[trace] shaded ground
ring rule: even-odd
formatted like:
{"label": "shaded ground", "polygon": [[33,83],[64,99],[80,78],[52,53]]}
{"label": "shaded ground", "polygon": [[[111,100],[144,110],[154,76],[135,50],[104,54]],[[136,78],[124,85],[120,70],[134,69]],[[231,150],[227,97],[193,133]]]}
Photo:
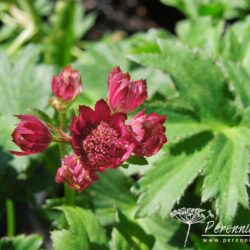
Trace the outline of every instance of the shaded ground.
{"label": "shaded ground", "polygon": [[101,37],[104,32],[118,30],[123,30],[128,32],[128,34],[132,34],[138,31],[143,31],[155,27],[162,27],[174,33],[174,29],[176,22],[184,18],[184,16],[177,10],[163,4],[158,0],[83,0],[84,6],[88,11],[93,10],[98,12],[98,18],[94,26],[88,34],[87,39],[97,39]]}

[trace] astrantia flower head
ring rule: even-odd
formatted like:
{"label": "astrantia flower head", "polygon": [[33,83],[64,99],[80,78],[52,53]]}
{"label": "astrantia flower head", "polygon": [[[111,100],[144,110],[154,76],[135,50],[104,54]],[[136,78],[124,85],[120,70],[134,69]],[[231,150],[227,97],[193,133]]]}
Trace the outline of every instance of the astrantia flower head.
{"label": "astrantia flower head", "polygon": [[147,99],[147,89],[145,80],[141,80],[133,81],[130,79],[130,75],[126,72],[122,72],[119,67],[115,67],[109,75],[108,80],[108,101],[112,111],[128,113],[133,111]]}
{"label": "astrantia flower head", "polygon": [[129,73],[122,71],[119,67],[115,67],[108,76],[108,97],[107,102],[102,99],[96,102],[94,109],[83,105],[78,107],[79,115],[71,115],[71,120],[69,128],[69,134],[67,134],[67,114],[68,109],[82,89],[82,84],[79,72],[68,65],[60,74],[52,79],[51,86],[54,97],[49,99],[49,103],[54,109],[57,115],[53,118],[49,118],[51,121],[48,126],[36,117],[31,115],[21,115],[17,116],[21,121],[17,126],[12,135],[14,141],[22,150],[22,152],[10,151],[14,154],[21,155],[27,155],[41,152],[46,149],[51,141],[70,144],[75,154],[67,156],[62,155],[62,165],[57,171],[55,179],[57,183],[67,183],[70,188],[80,192],[90,185],[98,179],[97,172],[103,172],[108,168],[117,168],[132,155],[143,156],[150,156],[156,154],[166,142],[165,129],[164,124],[167,117],[156,114],[145,115],[144,111],[139,113],[127,124],[125,123],[127,119],[127,114],[133,111],[141,105],[147,98],[147,88],[145,80],[131,80]]}
{"label": "astrantia flower head", "polygon": [[66,102],[69,101],[73,101],[77,95],[81,92],[82,88],[82,83],[80,75],[78,71],[74,69],[70,66],[68,66],[62,70],[60,74],[52,79],[51,85],[52,91],[55,97],[59,98],[59,100],[62,100]]}
{"label": "astrantia flower head", "polygon": [[74,189],[80,192],[82,191],[90,185],[96,180],[98,179],[98,177],[88,166],[84,165],[82,161],[75,155],[68,155],[70,156],[65,156],[65,157],[62,161],[62,166],[57,170],[57,174],[56,175],[55,180],[57,183],[61,183],[66,182],[72,190],[73,189]]}
{"label": "astrantia flower head", "polygon": [[11,153],[22,156],[23,155],[29,155],[41,152],[45,150],[48,146],[52,140],[52,136],[48,128],[43,122],[33,115],[26,114],[24,115],[17,115],[17,117],[21,120],[12,134],[12,137],[15,144],[19,146],[22,150],[22,152],[12,151],[10,151]]}
{"label": "astrantia flower head", "polygon": [[135,144],[134,138],[132,137],[125,124],[126,114],[120,113],[111,114],[110,108],[105,101],[102,99],[95,104],[95,111],[86,106],[79,106],[79,115],[73,118],[70,128],[73,148],[75,153],[81,158],[83,162],[91,166],[92,169],[103,171],[107,168],[114,168],[118,166],[130,156],[134,148]]}
{"label": "astrantia flower head", "polygon": [[167,141],[165,134],[165,128],[163,124],[164,124],[166,120],[166,116],[162,116],[154,113],[155,114],[146,114],[142,111],[130,120],[130,125],[133,133],[138,143],[137,144],[134,150],[134,153],[139,156],[151,156],[157,153]]}

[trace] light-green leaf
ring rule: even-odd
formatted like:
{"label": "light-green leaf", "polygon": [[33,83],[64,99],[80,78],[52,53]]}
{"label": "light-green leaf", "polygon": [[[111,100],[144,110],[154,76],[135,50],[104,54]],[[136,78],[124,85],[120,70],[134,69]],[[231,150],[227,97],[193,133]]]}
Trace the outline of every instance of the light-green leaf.
{"label": "light-green leaf", "polygon": [[111,245],[113,250],[131,250],[130,244],[128,242],[124,236],[115,228],[114,228],[112,232],[112,240]]}
{"label": "light-green leaf", "polygon": [[42,238],[40,235],[36,235],[34,234],[32,235],[27,236],[23,235],[19,235],[12,238],[4,237],[0,239],[0,250],[23,250],[37,250],[41,249],[42,242]]}
{"label": "light-green leaf", "polygon": [[120,43],[109,45],[102,43],[98,43],[89,47],[84,55],[80,60],[76,61],[73,65],[75,68],[79,70],[83,78],[84,86],[85,90],[79,99],[80,103],[86,102],[86,96],[89,100],[89,104],[94,104],[97,100],[107,96],[107,80],[109,72],[116,66],[118,65],[124,70],[128,70],[129,61],[125,59],[124,55],[124,51],[127,47]]}
{"label": "light-green leaf", "polygon": [[[223,105],[228,105],[229,101],[226,95],[226,90],[227,86],[222,72],[212,59],[208,58],[206,54],[198,51],[195,52],[177,43],[172,43],[174,42],[160,40],[159,42],[162,52],[165,57],[165,69],[174,79],[181,96],[189,101],[193,105],[196,112],[198,112],[201,118],[217,119],[226,122],[225,120],[230,118],[229,114],[227,114],[223,108]],[[218,107],[222,107],[219,110]]]}
{"label": "light-green leaf", "polygon": [[206,176],[203,187],[202,197],[203,201],[216,197],[216,211],[223,223],[230,223],[235,215],[239,203],[247,208],[248,204],[248,197],[246,187],[248,183],[248,172],[249,150],[245,143],[245,139],[240,130],[235,129],[231,129],[225,134],[218,134],[211,145],[211,152],[206,171]]}
{"label": "light-green leaf", "polygon": [[[88,46],[83,56],[72,65],[79,70],[82,76],[84,84],[84,90],[82,95],[80,95],[74,106],[78,106],[78,104],[86,103],[87,100],[89,105],[94,105],[97,100],[106,96],[107,96],[107,83],[108,75],[115,66],[120,66],[123,71],[129,71],[131,78],[135,80],[144,78],[147,79],[148,93],[149,97],[151,97],[157,93],[159,93],[165,97],[173,96],[176,92],[174,85],[167,73],[166,73],[154,68],[138,68],[134,67],[134,63],[133,63],[125,57],[131,49],[133,43],[127,40],[110,44],[103,42],[99,42],[92,45]],[[149,34],[143,34],[145,41],[149,35],[150,37],[150,31]],[[132,38],[138,42],[139,38]]]}
{"label": "light-green leaf", "polygon": [[183,247],[183,243],[180,239],[180,238],[175,236],[178,234],[178,237],[179,235],[181,230],[181,226],[183,226],[176,220],[172,218],[168,218],[164,220],[158,216],[150,216],[152,217],[147,217],[140,219],[137,220],[138,222],[148,234],[152,234],[154,236],[156,241],[154,245],[153,250],[175,250],[182,249]]}
{"label": "light-green leaf", "polygon": [[[155,213],[159,213],[163,217],[167,217],[173,206],[181,197],[188,185],[192,183],[192,182],[204,167],[206,162],[208,151],[207,147],[197,148],[196,150],[188,148],[191,142],[198,143],[203,140],[201,134],[200,137],[190,139],[183,144],[181,143],[173,149],[171,156],[167,150],[166,151],[159,161],[155,162],[153,167],[145,175],[139,182],[139,185],[138,189],[140,194],[136,214],[139,217],[149,216]],[[204,135],[204,143],[205,145],[210,138]]]}
{"label": "light-green leaf", "polygon": [[174,99],[171,103],[169,102],[153,102],[145,106],[145,110],[149,113],[157,112],[159,114],[167,116],[166,126],[167,130],[166,132],[169,143],[175,143],[184,139],[192,136],[201,132],[210,130],[211,129],[209,125],[201,122],[193,110],[189,109],[187,104],[182,104],[178,103],[179,97],[175,103]]}
{"label": "light-green leaf", "polygon": [[122,249],[134,249],[147,250],[151,250],[153,247],[155,241],[153,236],[146,233],[145,232],[140,226],[140,225],[133,221],[127,218],[121,211],[117,210],[116,217],[116,222],[115,227],[118,232],[113,232],[113,248],[111,249],[117,249],[115,250]]}
{"label": "light-green leaf", "polygon": [[212,0],[208,1],[198,0],[162,0],[160,1],[168,5],[175,7],[181,11],[186,15],[193,19],[198,18],[201,16],[209,16],[217,18],[233,18],[239,16],[241,14],[240,10],[244,9],[248,9],[248,2],[243,0],[226,0],[228,1],[220,0]]}
{"label": "light-green leaf", "polygon": [[220,68],[212,59],[208,58],[206,54],[199,51],[194,51],[176,42],[169,40],[159,40],[159,45],[161,49],[161,53],[147,54],[134,54],[130,56],[133,60],[144,65],[161,69],[169,73],[173,79],[180,94],[181,98],[189,102],[202,120],[208,121],[215,120],[224,123],[234,123],[235,121],[233,118],[234,109],[231,103],[230,96],[228,93],[228,87],[223,74]]}
{"label": "light-green leaf", "polygon": [[239,97],[241,106],[246,107],[250,106],[250,77],[246,70],[238,63],[231,62],[227,60],[224,60],[223,63],[225,71],[226,74],[229,80],[235,88],[237,93],[238,98]]}
{"label": "light-green leaf", "polygon": [[[52,68],[38,63],[40,55],[39,47],[32,46],[28,46],[22,50],[16,58],[12,59],[3,51],[0,51],[0,98],[1,102],[0,109],[0,143],[4,148],[6,150],[15,150],[17,149],[11,139],[11,134],[14,129],[15,124],[19,121],[13,115],[29,113],[31,112],[33,108],[45,109],[47,105],[50,92],[50,83],[52,75]],[[28,157],[12,157],[15,159],[11,162],[19,170],[26,168]]]}
{"label": "light-green leaf", "polygon": [[68,250],[83,249],[93,249],[94,246],[100,249],[106,249],[106,245],[107,241],[105,232],[93,213],[84,209],[76,207],[65,207],[67,206],[61,208],[66,216],[67,221],[69,225],[69,229],[60,231],[53,231],[51,234],[52,243],[55,250],[68,249]]}
{"label": "light-green leaf", "polygon": [[202,49],[206,51],[214,57],[218,56],[220,49],[221,37],[223,32],[224,26],[224,22],[213,22],[212,18],[206,17],[202,17],[204,18],[199,18],[199,23],[195,20],[190,19],[178,22],[176,29],[179,39],[189,46],[193,48],[197,47]]}
{"label": "light-green leaf", "polygon": [[131,179],[126,176],[121,172],[119,170],[107,169],[104,174],[100,174],[100,179],[85,191],[90,195],[92,201],[95,208],[96,213],[103,224],[108,224],[114,221],[115,207],[120,209],[126,213],[130,213],[134,209],[136,202],[136,197],[128,191],[131,187],[132,183]]}
{"label": "light-green leaf", "polygon": [[26,113],[31,111],[32,108],[44,109],[46,107],[50,93],[50,82],[52,74],[51,68],[37,63],[39,59],[39,49],[33,46],[27,46],[13,62],[4,52],[0,52],[0,97],[1,101],[0,112],[0,119],[3,121],[0,126],[1,140],[0,142],[8,147],[10,146],[10,135],[14,125],[17,123],[17,119],[13,117],[13,115]]}

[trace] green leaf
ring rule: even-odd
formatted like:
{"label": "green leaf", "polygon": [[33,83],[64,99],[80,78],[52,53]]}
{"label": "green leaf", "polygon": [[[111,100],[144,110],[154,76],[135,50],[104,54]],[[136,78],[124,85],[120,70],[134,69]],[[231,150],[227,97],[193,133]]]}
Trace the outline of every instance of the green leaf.
{"label": "green leaf", "polygon": [[148,165],[148,162],[146,158],[144,157],[134,156],[130,156],[128,160],[126,161],[130,164],[135,165]]}
{"label": "green leaf", "polygon": [[65,218],[63,213],[57,209],[54,209],[61,206],[64,204],[64,198],[52,198],[50,199],[46,199],[45,203],[42,206],[42,211],[44,218],[45,218],[50,222],[51,228],[55,229],[61,227],[64,222],[65,224]]}
{"label": "green leaf", "polygon": [[112,240],[111,245],[113,250],[131,250],[131,247],[129,243],[123,235],[115,228],[114,228],[112,232]]}
{"label": "green leaf", "polygon": [[31,46],[27,46],[13,62],[4,52],[0,52],[0,97],[1,101],[0,112],[1,128],[0,126],[1,138],[0,142],[7,147],[10,147],[11,143],[10,135],[13,129],[13,126],[17,123],[17,119],[12,115],[28,113],[33,108],[45,109],[50,92],[50,82],[52,74],[51,68],[37,63],[39,59],[39,52],[38,48]]}
{"label": "green leaf", "polygon": [[162,0],[160,1],[166,4],[177,8],[185,14],[192,17],[197,17],[198,13],[198,3],[197,1],[187,0]]}
{"label": "green leaf", "polygon": [[130,164],[123,163],[123,164],[119,166],[125,169],[128,169],[129,165]]}
{"label": "green leaf", "polygon": [[137,40],[135,36],[132,41],[128,40],[118,42],[109,44],[104,42],[99,42],[88,46],[82,57],[80,57],[72,66],[79,70],[82,76],[84,84],[84,92],[77,99],[73,106],[76,108],[80,104],[87,102],[90,105],[94,105],[97,100],[106,96],[107,96],[107,83],[108,75],[115,66],[120,66],[123,71],[128,71],[131,75],[132,79],[147,79],[148,93],[149,97],[151,97],[158,93],[166,98],[175,95],[176,91],[172,81],[166,73],[154,68],[148,68],[135,67],[134,63],[133,63],[125,57],[133,47],[133,42],[143,39],[146,40],[150,36],[150,32],[143,34]]}
{"label": "green leaf", "polygon": [[106,43],[98,43],[93,46],[88,48],[86,52],[82,58],[74,63],[73,66],[80,71],[83,79],[84,85],[84,91],[82,95],[78,99],[78,103],[74,103],[74,107],[88,100],[90,105],[94,105],[96,101],[106,96],[107,96],[107,80],[109,72],[116,66],[119,65],[123,70],[127,70],[129,66],[129,61],[125,59],[124,54],[123,54],[126,49],[126,45],[120,43],[109,45],[104,44]]}
{"label": "green leaf", "polygon": [[[122,247],[122,249],[135,249],[148,250],[152,249],[153,246],[155,241],[153,236],[146,233],[144,231],[136,222],[129,220],[121,211],[117,210],[116,217],[116,222],[115,227],[119,234],[115,232],[113,232],[113,245],[114,249],[120,249],[117,247]],[[121,236],[118,235],[120,234]],[[130,248],[127,247],[129,246]]]}
{"label": "green leaf", "polygon": [[51,1],[47,0],[37,0],[34,2],[34,6],[36,10],[41,16],[45,16],[50,15],[53,9],[53,3]]}
{"label": "green leaf", "polygon": [[199,10],[199,14],[202,16],[210,16],[219,18],[222,17],[225,11],[226,7],[223,3],[224,2],[219,3],[221,2],[213,3],[212,1],[209,5],[201,4]]}
{"label": "green leaf", "polygon": [[[170,40],[164,41],[160,39],[159,44],[162,53],[138,53],[131,55],[132,59],[147,66],[159,68],[169,73],[175,83],[180,96],[172,99],[165,103],[155,102],[147,103],[145,107],[147,112],[155,112],[169,116],[166,124],[170,150],[160,159],[156,162],[139,182],[136,192],[140,194],[138,202],[137,216],[141,217],[157,213],[164,217],[164,211],[169,211],[174,204],[180,197],[188,185],[198,174],[200,170],[196,164],[191,162],[193,157],[198,157],[198,163],[206,160],[201,158],[203,150],[198,150],[192,139],[202,139],[202,135],[212,133],[207,143],[213,138],[223,134],[228,139],[218,146],[215,153],[209,151],[205,145],[206,157],[210,163],[208,169],[216,168],[216,170],[205,171],[205,182],[204,187],[208,186],[203,193],[203,200],[215,198],[216,209],[221,221],[225,223],[231,222],[236,213],[238,204],[246,206],[248,197],[246,192],[247,178],[247,164],[249,156],[249,139],[250,134],[249,107],[249,77],[245,69],[238,63],[224,60],[224,65],[218,65],[204,53],[196,51]],[[189,154],[184,153],[174,154],[172,148],[186,141],[190,141],[188,147],[193,152]],[[242,168],[240,174],[235,172],[240,161]],[[218,171],[225,177],[218,179]],[[167,194],[167,189],[172,190],[171,195]],[[186,166],[193,165],[184,172]],[[213,150],[214,143],[211,143],[211,150]],[[184,105],[179,101],[184,99]],[[173,179],[173,183],[166,178]],[[235,179],[231,176],[240,176]],[[165,203],[161,200],[169,201]],[[227,180],[226,184],[223,179]]]}
{"label": "green leaf", "polygon": [[120,209],[126,213],[131,213],[135,206],[136,202],[136,197],[129,192],[132,185],[131,179],[126,176],[118,170],[107,169],[104,174],[99,175],[100,179],[85,191],[90,195],[92,203],[95,208],[96,213],[100,219],[103,224],[109,224],[114,221],[115,206]]}
{"label": "green leaf", "polygon": [[84,243],[80,244],[80,243],[76,241],[75,236],[71,232],[64,229],[60,231],[54,231],[51,233],[51,237],[53,248],[53,249],[58,250],[70,250],[79,249],[84,248],[82,249],[90,250],[89,244],[87,239],[85,233],[82,232],[82,238],[80,238],[84,240]]}
{"label": "green leaf", "polygon": [[[246,138],[235,128],[227,130],[226,134],[218,134],[211,145],[211,153],[206,170],[206,175],[203,187],[202,197],[203,201],[216,197],[216,211],[223,223],[230,223],[235,215],[237,209],[238,203],[246,207],[248,206],[248,196],[246,188],[248,184],[248,174],[249,150],[245,143]],[[217,177],[219,172],[220,178]]]}
{"label": "green leaf", "polygon": [[94,24],[97,17],[96,13],[89,13],[87,16],[86,14],[84,6],[82,2],[80,1],[76,1],[75,9],[74,26],[74,35],[76,39],[81,39]]}
{"label": "green leaf", "polygon": [[175,143],[182,140],[186,138],[202,132],[210,130],[212,128],[207,124],[201,122],[193,110],[189,109],[187,103],[183,104],[179,103],[179,98],[169,102],[153,102],[145,105],[145,109],[147,113],[151,113],[155,112],[159,114],[167,116],[167,120],[165,125],[167,129],[166,133],[169,143]]}
{"label": "green leaf", "polygon": [[147,81],[147,85],[148,97],[149,99],[154,97],[155,95],[159,94],[165,98],[163,99],[168,99],[177,95],[177,90],[176,92],[175,86],[172,80],[167,73],[164,72],[160,70],[153,68],[147,68],[141,67],[139,68],[134,70],[130,70],[131,75],[133,80],[134,79],[146,79]]}
{"label": "green leaf", "polygon": [[221,47],[222,47],[221,52],[223,56],[226,60],[235,61],[235,62],[240,61],[241,61],[242,53],[241,54],[242,47],[239,40],[237,35],[232,29],[228,29],[226,33],[223,38]]}
{"label": "green leaf", "polygon": [[231,19],[238,16],[241,16],[243,10],[247,11],[248,7],[249,7],[247,1],[241,0],[236,1],[234,0],[226,0],[228,1],[220,0],[206,0],[208,1],[198,0],[195,1],[191,0],[162,0],[160,1],[168,5],[175,7],[191,18],[197,18],[201,16],[210,16],[214,18],[220,18]]}
{"label": "green leaf", "polygon": [[166,218],[168,219],[164,220],[158,216],[154,216],[150,217],[147,217],[137,220],[138,222],[145,231],[147,233],[153,235],[156,241],[154,245],[153,250],[173,250],[182,249],[183,247],[183,243],[180,239],[180,237],[176,237],[178,234],[178,236],[182,234],[182,232],[184,236],[186,232],[185,228],[186,229],[184,225],[177,222],[177,220],[170,218]]}
{"label": "green leaf", "polygon": [[36,235],[35,234],[27,236],[23,235],[19,235],[12,238],[4,237],[0,239],[0,250],[37,250],[41,249],[42,242],[42,238],[40,235]]}
{"label": "green leaf", "polygon": [[35,109],[37,108],[33,109],[32,110],[32,114],[36,116],[44,122],[46,123],[53,124],[53,120],[52,119],[48,114],[43,111],[39,109]]}
{"label": "green leaf", "polygon": [[240,126],[244,127],[248,127],[246,128],[250,129],[250,107],[249,107],[245,109],[244,109],[242,113],[242,119],[240,123]]}
{"label": "green leaf", "polygon": [[204,18],[199,18],[199,22],[192,20],[186,20],[178,22],[176,28],[178,36],[184,43],[193,48],[197,47],[202,49],[206,51],[214,57],[216,58],[219,55],[221,42],[221,37],[223,32],[224,26],[224,22],[213,22],[211,18],[207,17],[202,17]]}
{"label": "green leaf", "polygon": [[224,59],[223,63],[225,71],[229,80],[235,88],[237,92],[241,106],[246,107],[250,106],[250,86],[249,81],[250,83],[250,77],[248,73],[246,71],[241,65],[237,63],[238,64],[225,60]]}
{"label": "green leaf", "polygon": [[12,38],[13,36],[13,34],[15,34],[17,30],[17,25],[14,24],[10,25],[5,24],[5,25],[2,26],[0,30],[0,42],[4,42],[4,41]]}
{"label": "green leaf", "polygon": [[[160,214],[163,218],[167,216],[176,202],[176,201],[180,199],[188,185],[191,183],[202,170],[206,163],[208,152],[207,144],[211,139],[211,135],[207,133],[202,133],[192,137],[191,137],[171,148],[170,152],[165,148],[164,154],[145,175],[139,182],[137,189],[140,194],[137,205],[136,217],[142,217],[149,216],[156,213]],[[192,149],[190,146],[192,144]]]}
{"label": "green leaf", "polygon": [[89,211],[76,207],[65,207],[67,206],[59,208],[62,209],[66,217],[66,219],[69,225],[69,229],[60,231],[53,231],[51,234],[52,244],[55,250],[59,250],[67,249],[71,250],[80,249],[93,249],[94,246],[96,250],[97,249],[106,249],[106,245],[107,241],[105,233],[99,222],[93,213]]}
{"label": "green leaf", "polygon": [[[32,46],[25,47],[16,58],[12,59],[7,56],[5,52],[0,51],[0,97],[1,101],[0,110],[0,124],[1,122],[0,131],[1,136],[0,139],[0,143],[4,148],[6,150],[17,150],[17,149],[11,139],[11,133],[13,132],[15,125],[19,121],[12,115],[30,113],[33,108],[37,108],[45,110],[50,92],[50,83],[52,75],[52,68],[38,63],[40,56],[38,47]],[[28,157],[13,157],[12,164],[17,168],[19,172],[27,168]]]}
{"label": "green leaf", "polygon": [[[133,54],[131,58],[138,62],[148,66],[159,68],[169,73],[174,80],[178,91],[180,92],[180,96],[191,104],[194,110],[199,114],[200,118],[210,122],[214,120],[220,123],[236,123],[233,116],[234,110],[230,100],[230,95],[228,91],[228,87],[226,83],[221,69],[216,65],[214,61],[208,58],[207,55],[197,51],[196,52],[178,43],[169,40],[167,41],[160,40],[159,43],[162,53],[160,54]],[[218,107],[222,107],[219,110]]]}
{"label": "green leaf", "polygon": [[246,17],[244,20],[240,21],[237,22],[227,28],[224,36],[221,42],[221,53],[224,59],[232,61],[241,63],[244,68],[245,68],[248,73],[250,69],[250,43],[249,45],[250,37],[249,31],[250,27],[250,18]]}

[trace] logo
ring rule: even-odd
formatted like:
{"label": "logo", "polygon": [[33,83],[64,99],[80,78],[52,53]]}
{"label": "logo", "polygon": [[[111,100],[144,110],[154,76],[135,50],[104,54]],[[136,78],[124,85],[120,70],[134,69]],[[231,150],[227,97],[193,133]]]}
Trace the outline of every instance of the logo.
{"label": "logo", "polygon": [[215,217],[211,210],[206,211],[205,209],[195,208],[180,208],[182,209],[177,209],[172,211],[170,214],[171,217],[175,217],[176,218],[183,223],[188,225],[187,231],[184,244],[184,247],[186,247],[187,242],[190,231],[191,225],[199,223],[205,223],[207,218],[213,218]]}

